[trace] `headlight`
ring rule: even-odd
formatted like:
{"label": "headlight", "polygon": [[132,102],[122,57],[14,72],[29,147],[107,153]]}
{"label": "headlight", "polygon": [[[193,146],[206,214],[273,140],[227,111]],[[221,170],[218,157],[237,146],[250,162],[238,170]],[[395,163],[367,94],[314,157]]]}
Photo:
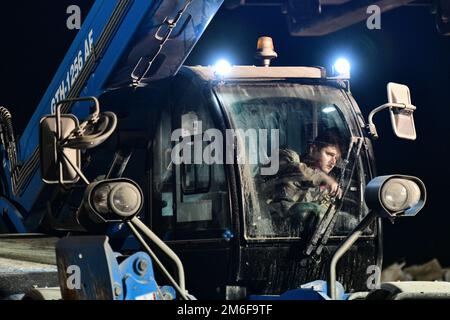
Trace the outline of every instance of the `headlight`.
{"label": "headlight", "polygon": [[344,78],[350,78],[351,67],[350,63],[347,59],[343,58],[339,58],[335,63],[333,67],[334,71],[338,77],[339,76],[340,76]]}
{"label": "headlight", "polygon": [[94,207],[99,213],[106,214],[109,212],[108,203],[108,197],[111,190],[111,187],[107,184],[99,186],[95,191],[94,191],[92,196],[91,197],[92,201],[91,201]]}
{"label": "headlight", "polygon": [[420,199],[421,193],[420,189],[418,185],[412,181],[398,178],[394,178],[386,182],[382,188],[381,193],[381,199],[383,203],[387,209],[396,212],[401,211],[414,206],[418,203]]}
{"label": "headlight", "polygon": [[141,205],[142,197],[139,189],[133,185],[129,183],[119,183],[113,188],[109,194],[109,200],[108,204],[112,211],[121,216],[126,217],[136,214]]}
{"label": "headlight", "polygon": [[131,219],[141,210],[143,203],[143,195],[141,190],[137,184],[131,180],[127,179],[117,179],[113,180],[108,180],[92,183],[86,190],[83,202],[78,212],[78,218],[81,224],[87,228],[92,229],[92,223],[97,224],[103,224],[109,222],[121,222],[126,219]]}
{"label": "headlight", "polygon": [[365,193],[366,204],[371,210],[376,210],[382,215],[390,217],[394,217],[400,215],[406,215],[413,216],[419,212],[424,206],[426,198],[426,192],[425,185],[417,178],[409,176],[391,175],[393,176],[381,176],[374,179],[367,185]]}
{"label": "headlight", "polygon": [[221,77],[225,77],[229,75],[230,74],[232,70],[232,66],[231,65],[227,60],[223,59],[221,59],[215,64],[213,68],[216,75]]}

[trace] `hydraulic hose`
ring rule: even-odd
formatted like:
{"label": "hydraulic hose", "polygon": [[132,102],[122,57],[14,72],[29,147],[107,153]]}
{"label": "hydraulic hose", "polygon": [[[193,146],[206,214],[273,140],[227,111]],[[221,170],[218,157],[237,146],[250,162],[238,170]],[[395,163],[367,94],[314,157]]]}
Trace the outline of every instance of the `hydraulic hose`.
{"label": "hydraulic hose", "polygon": [[4,107],[0,107],[0,123],[1,137],[1,141],[8,155],[8,159],[10,163],[11,176],[13,172],[16,168],[17,164],[17,150],[14,133],[12,122],[12,118],[11,114],[8,109]]}

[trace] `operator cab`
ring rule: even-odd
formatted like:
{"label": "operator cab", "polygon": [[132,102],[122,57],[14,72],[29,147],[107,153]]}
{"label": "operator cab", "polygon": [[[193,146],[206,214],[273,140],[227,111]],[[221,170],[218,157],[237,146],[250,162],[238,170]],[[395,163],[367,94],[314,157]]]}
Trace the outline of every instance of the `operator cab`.
{"label": "operator cab", "polygon": [[[106,171],[109,164],[104,148],[131,155],[123,175],[137,182],[143,190],[145,199],[140,218],[178,254],[186,270],[186,287],[197,298],[217,298],[240,299],[252,294],[278,294],[317,279],[325,279],[327,263],[336,246],[368,213],[363,197],[365,185],[374,177],[370,146],[364,138],[362,116],[344,80],[326,78],[325,69],[304,67],[232,67],[226,76],[218,74],[213,67],[183,67],[176,76],[145,87],[120,89],[105,93],[100,103],[118,115],[118,128],[113,141],[93,153],[93,163],[104,165]],[[286,216],[271,207],[275,193],[268,191],[269,180],[283,174],[287,186],[295,184],[285,172],[273,153],[276,147],[297,154],[301,162],[311,142],[322,133],[331,130],[342,138],[342,156],[328,175],[340,183],[344,196],[340,201],[322,200],[303,206],[301,212],[315,217],[306,222]],[[349,290],[364,290],[367,266],[380,264],[379,228],[374,223],[341,263],[338,280]],[[189,160],[178,164],[173,159],[181,148],[180,154]],[[129,238],[121,245],[131,250],[135,243]],[[230,147],[236,152],[231,158],[227,158]],[[115,232],[116,241],[121,233],[118,228]]]}

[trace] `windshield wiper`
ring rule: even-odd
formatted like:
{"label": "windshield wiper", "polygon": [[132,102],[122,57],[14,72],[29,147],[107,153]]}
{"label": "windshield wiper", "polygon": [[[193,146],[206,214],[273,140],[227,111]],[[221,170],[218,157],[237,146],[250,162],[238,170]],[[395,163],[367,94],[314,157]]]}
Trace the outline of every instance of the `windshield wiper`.
{"label": "windshield wiper", "polygon": [[325,245],[326,245],[337,220],[338,215],[344,203],[343,199],[344,199],[350,187],[350,183],[354,173],[359,155],[364,141],[362,137],[352,137],[344,164],[338,181],[339,189],[344,181],[346,169],[350,161],[350,157],[351,157],[356,145],[356,147],[352,169],[345,188],[342,188],[344,191],[337,208],[336,205],[337,198],[334,197],[325,214],[319,223],[305,250],[305,255],[310,256],[314,251],[313,260],[320,261],[320,255]]}

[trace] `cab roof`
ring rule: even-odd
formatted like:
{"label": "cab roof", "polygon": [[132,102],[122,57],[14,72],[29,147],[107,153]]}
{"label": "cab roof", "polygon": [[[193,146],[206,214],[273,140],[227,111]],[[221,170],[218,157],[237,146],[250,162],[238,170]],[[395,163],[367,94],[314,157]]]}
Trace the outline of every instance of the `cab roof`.
{"label": "cab roof", "polygon": [[319,79],[322,78],[326,78],[326,69],[319,67],[270,67],[248,66],[233,66],[227,76],[217,76],[212,66],[186,66],[182,68],[185,71],[191,72],[195,74],[205,81],[211,81],[220,79],[231,80],[261,79],[259,80],[270,79],[303,78]]}

